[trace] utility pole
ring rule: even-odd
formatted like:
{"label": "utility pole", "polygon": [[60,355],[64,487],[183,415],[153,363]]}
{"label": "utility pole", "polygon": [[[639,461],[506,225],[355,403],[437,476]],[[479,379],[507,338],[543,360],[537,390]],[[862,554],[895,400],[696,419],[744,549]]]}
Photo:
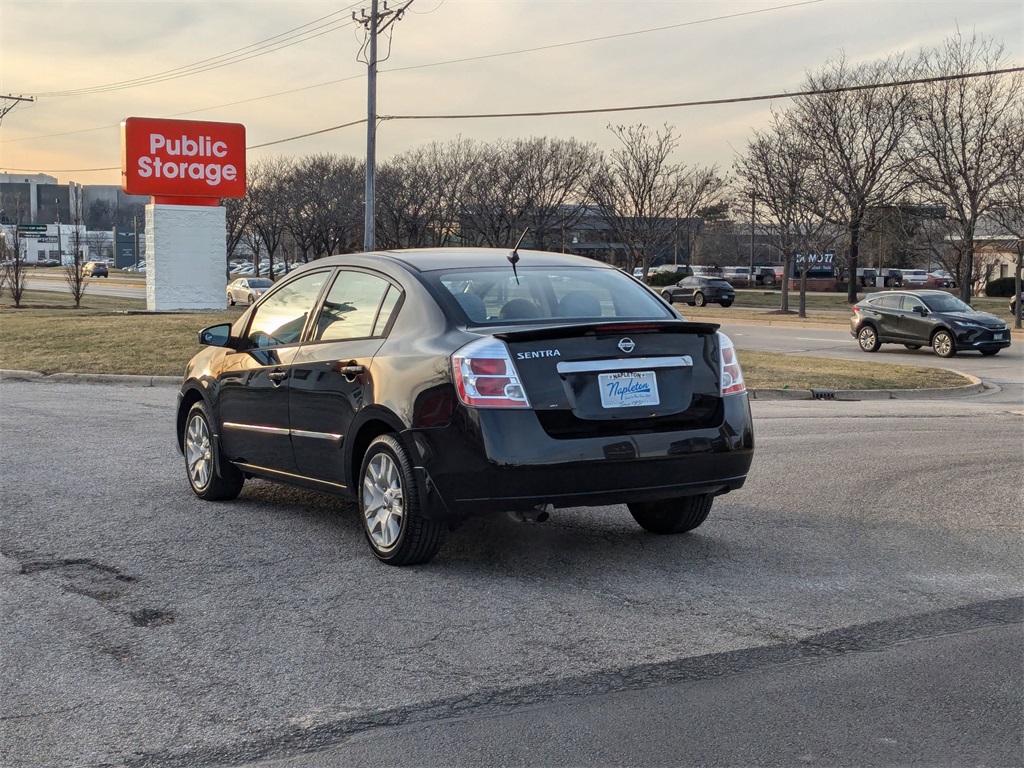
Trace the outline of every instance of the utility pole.
{"label": "utility pole", "polygon": [[376,108],[377,44],[377,36],[402,17],[406,8],[411,4],[412,0],[408,0],[399,10],[388,9],[387,0],[384,0],[382,11],[378,6],[379,0],[371,0],[370,12],[368,16],[365,8],[361,9],[358,17],[354,11],[351,16],[355,22],[363,24],[369,34],[367,49],[368,90],[367,95],[367,134],[364,231],[364,252],[375,250],[375,179],[376,125],[377,121]]}
{"label": "utility pole", "polygon": [[134,248],[133,248],[136,272],[138,271],[139,259],[138,242],[138,238],[137,215],[133,217]]}
{"label": "utility pole", "polygon": [[32,103],[36,100],[31,97],[16,96],[10,95],[0,96],[0,120],[15,107],[24,102]]}
{"label": "utility pole", "polygon": [[755,219],[756,213],[755,209],[756,203],[756,191],[752,189],[751,194],[751,220],[750,243],[750,270],[748,278],[748,287],[753,287],[756,283],[754,272],[755,231]]}

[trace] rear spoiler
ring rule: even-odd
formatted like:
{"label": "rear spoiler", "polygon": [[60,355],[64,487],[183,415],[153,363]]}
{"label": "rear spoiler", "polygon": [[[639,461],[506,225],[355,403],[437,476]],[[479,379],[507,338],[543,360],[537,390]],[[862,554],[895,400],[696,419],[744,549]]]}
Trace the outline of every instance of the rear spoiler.
{"label": "rear spoiler", "polygon": [[524,342],[560,338],[648,333],[672,333],[676,334],[711,335],[718,331],[721,325],[714,323],[673,320],[664,321],[638,320],[636,321],[614,321],[549,325],[495,333],[494,337],[506,342]]}

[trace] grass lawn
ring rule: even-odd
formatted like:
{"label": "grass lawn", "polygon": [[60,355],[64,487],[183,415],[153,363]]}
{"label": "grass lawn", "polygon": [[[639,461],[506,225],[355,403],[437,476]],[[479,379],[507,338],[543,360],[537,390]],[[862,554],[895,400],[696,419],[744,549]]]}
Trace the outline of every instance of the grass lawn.
{"label": "grass lawn", "polygon": [[[27,290],[20,309],[16,309],[6,292],[0,300],[0,325],[3,331],[0,358],[0,368],[54,373],[63,372],[162,375],[181,375],[187,360],[198,350],[197,332],[205,326],[235,320],[241,313],[241,307],[213,313],[145,314],[145,300],[85,294],[81,308],[75,309],[68,293]],[[749,388],[910,389],[955,386],[969,383],[963,377],[933,368],[794,356],[741,350],[740,358]],[[780,319],[762,310],[740,310],[739,303],[733,307],[680,307],[692,320]],[[845,327],[847,316],[823,311],[808,320],[791,317],[782,318],[788,322],[827,322]]]}

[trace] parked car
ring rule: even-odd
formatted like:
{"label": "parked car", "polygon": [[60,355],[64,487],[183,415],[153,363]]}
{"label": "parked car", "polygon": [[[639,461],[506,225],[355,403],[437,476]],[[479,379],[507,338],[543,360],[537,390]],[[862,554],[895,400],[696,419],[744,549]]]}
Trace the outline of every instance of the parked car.
{"label": "parked car", "polygon": [[102,261],[92,261],[84,263],[83,267],[83,275],[87,277],[109,277],[109,271],[107,263]]}
{"label": "parked car", "polygon": [[928,284],[929,280],[927,271],[923,269],[901,269],[901,283],[902,287],[911,289],[924,287]]}
{"label": "parked car", "polygon": [[784,273],[784,268],[781,266],[755,266],[754,271],[756,285],[761,285],[766,287],[770,287],[774,286],[780,282]]}
{"label": "parked car", "polygon": [[291,273],[232,324],[213,325],[199,332],[203,348],[187,365],[177,403],[177,440],[192,491],[210,501],[236,498],[248,476],[269,479],[355,498],[363,533],[375,557],[394,566],[424,563],[439,551],[449,530],[470,516],[506,511],[528,520],[543,521],[552,508],[624,504],[641,527],[659,534],[682,533],[703,524],[715,497],[742,487],[753,457],[753,429],[743,375],[732,342],[712,324],[688,322],[644,286],[610,265],[571,255],[520,250],[513,265],[506,250],[460,248],[378,252],[324,258]]}
{"label": "parked car", "polygon": [[900,343],[913,350],[929,345],[939,357],[951,357],[960,351],[976,350],[985,355],[993,355],[1011,344],[1009,328],[1003,320],[991,314],[976,311],[969,305],[946,292],[934,290],[894,291],[870,294],[852,308],[851,333],[857,340],[861,349],[867,352],[876,352],[882,343]]}
{"label": "parked car", "polygon": [[734,286],[742,285],[743,286],[749,286],[751,281],[751,273],[749,267],[737,266],[726,266],[722,268],[721,277]]}
{"label": "parked car", "polygon": [[697,306],[704,306],[708,303],[717,303],[724,307],[728,307],[732,305],[735,299],[735,289],[730,283],[721,278],[691,276],[684,278],[674,285],[667,286],[661,289],[661,296],[670,303],[679,302]]}
{"label": "parked car", "polygon": [[227,302],[233,306],[238,302],[244,302],[251,305],[268,290],[274,285],[273,281],[267,278],[242,277],[227,285]]}
{"label": "parked car", "polygon": [[951,288],[957,285],[951,273],[944,270],[936,270],[931,272],[927,273],[927,282],[928,286],[938,288]]}
{"label": "parked car", "polygon": [[1024,290],[1016,297],[1011,297],[1009,304],[1009,310],[1010,314],[1016,317],[1017,307],[1018,301],[1024,302]]}

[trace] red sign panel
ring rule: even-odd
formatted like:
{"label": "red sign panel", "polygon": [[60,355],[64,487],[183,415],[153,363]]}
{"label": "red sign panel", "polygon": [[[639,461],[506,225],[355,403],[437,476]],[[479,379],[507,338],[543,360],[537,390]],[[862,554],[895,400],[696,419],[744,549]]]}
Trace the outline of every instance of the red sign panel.
{"label": "red sign panel", "polygon": [[122,188],[127,194],[149,195],[167,198],[239,198],[245,196],[245,128],[242,124],[130,117],[122,122]]}

